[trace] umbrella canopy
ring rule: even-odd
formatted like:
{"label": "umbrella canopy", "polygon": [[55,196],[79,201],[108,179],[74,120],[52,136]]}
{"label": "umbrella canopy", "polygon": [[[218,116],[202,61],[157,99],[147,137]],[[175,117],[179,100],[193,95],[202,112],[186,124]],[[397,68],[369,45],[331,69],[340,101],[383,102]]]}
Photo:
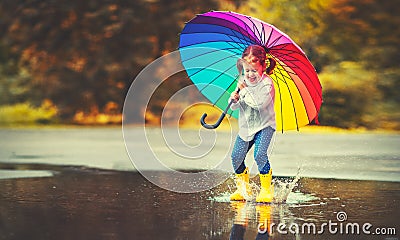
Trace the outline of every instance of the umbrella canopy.
{"label": "umbrella canopy", "polygon": [[[274,105],[277,130],[292,130],[308,124],[317,118],[322,101],[322,88],[315,70],[303,51],[296,43],[285,34],[274,26],[252,17],[232,12],[213,11],[198,15],[186,24],[181,34],[179,47],[182,63],[190,78],[204,96],[219,108],[224,109],[232,92],[235,91],[238,73],[236,67],[237,59],[241,57],[243,51],[250,45],[260,45],[266,49],[267,55],[276,61],[276,66],[272,75],[275,91],[275,100]],[[228,113],[237,118],[238,111]]]}

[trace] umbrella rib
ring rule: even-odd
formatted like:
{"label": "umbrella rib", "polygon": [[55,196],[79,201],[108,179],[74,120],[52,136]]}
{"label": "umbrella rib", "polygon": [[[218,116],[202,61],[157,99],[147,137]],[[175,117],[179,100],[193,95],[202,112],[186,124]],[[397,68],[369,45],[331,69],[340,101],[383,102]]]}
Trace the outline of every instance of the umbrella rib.
{"label": "umbrella rib", "polygon": [[[270,46],[273,45],[280,40],[283,36],[282,34],[281,36],[280,36],[272,41],[270,45]],[[267,47],[269,48],[268,45]]]}
{"label": "umbrella rib", "polygon": [[[226,14],[228,15],[232,17],[233,17],[239,21],[243,23],[243,25],[247,28],[245,29],[253,33],[255,37],[255,32],[252,30],[251,29],[249,25],[241,19],[234,15]],[[238,24],[235,24],[236,28],[240,31],[239,32],[243,33],[243,35],[245,35],[249,33],[242,28],[240,28]],[[259,40],[257,38],[253,40],[255,40],[255,43],[259,44]],[[250,20],[253,24],[254,25],[253,21],[251,20]],[[253,42],[249,42],[252,44],[253,44]],[[250,36],[249,39],[251,39]]]}
{"label": "umbrella rib", "polygon": [[[304,72],[303,68],[300,68],[297,64],[293,65],[296,67],[290,67],[285,63],[284,67],[285,66],[288,67],[290,69],[298,69],[302,72],[304,73],[307,78],[303,80],[306,80],[311,83],[311,84],[315,91],[316,92],[318,93],[318,97],[322,100],[322,96],[318,90],[318,86],[316,86],[314,81],[312,81],[309,77],[309,75]],[[294,59],[287,59],[279,58],[283,63],[286,62],[297,62],[304,63],[304,61],[302,61],[299,59],[293,57],[293,55],[289,54],[281,54],[286,56],[290,56]],[[300,52],[292,51],[289,52],[292,53],[299,53],[302,57],[306,58],[305,55]],[[299,75],[294,72],[290,72],[288,71],[286,72],[291,73],[297,75]],[[309,90],[307,87],[307,91],[309,91]],[[275,55],[277,55],[276,53]]]}
{"label": "umbrella rib", "polygon": [[[232,48],[228,48],[234,50],[242,48],[239,43],[234,40],[230,35],[226,35],[233,41],[231,42],[226,41],[224,42],[228,44],[233,47]],[[182,48],[187,47],[196,46],[194,45],[201,44],[199,43],[193,43],[195,44],[190,44],[182,47]],[[207,43],[218,42],[220,41],[204,41],[206,42],[202,42],[200,43],[202,44]],[[238,37],[238,38],[242,43],[242,40],[246,40]],[[234,45],[235,43],[236,45],[236,46]],[[243,45],[247,46],[244,44],[243,44]],[[244,46],[243,47],[244,49]]]}
{"label": "umbrella rib", "polygon": [[269,41],[270,41],[271,38],[274,31],[275,31],[272,27],[272,29],[269,35],[267,40],[265,41],[264,46],[268,48],[268,46],[267,46]]}
{"label": "umbrella rib", "polygon": [[272,51],[278,51],[274,54],[277,56],[288,56],[292,57],[293,53],[294,53],[298,54],[303,55],[303,53],[297,51],[289,50],[284,49],[284,44],[283,43],[281,48],[280,46],[279,48],[277,47],[281,45],[277,45],[270,49]]}
{"label": "umbrella rib", "polygon": [[[309,120],[309,113],[307,109],[304,104],[304,99],[301,93],[299,91],[300,98],[302,99],[302,103],[306,112],[308,120]],[[297,130],[299,130],[299,128],[297,118],[297,113],[298,112],[294,111],[296,122]],[[293,98],[292,99],[292,94],[290,90],[289,91],[292,101],[293,109],[295,110]],[[297,84],[291,79],[296,86],[297,88]],[[308,88],[305,89],[309,92]]]}
{"label": "umbrella rib", "polygon": [[[289,71],[292,70],[293,68],[289,67],[284,61],[282,61],[282,59],[278,58],[276,56],[272,55],[273,58],[274,58],[275,61],[279,61],[275,59],[279,59],[280,65],[284,67],[287,67],[288,69],[285,69],[285,70],[288,73],[297,75],[295,72],[292,71]],[[287,70],[290,69],[290,70]]]}
{"label": "umbrella rib", "polygon": [[[290,97],[292,104],[296,126],[297,130],[299,130],[299,126],[298,123],[296,110],[293,99],[292,93],[287,82],[287,81],[282,73],[282,70],[278,69],[278,71],[282,74],[279,75],[281,76],[284,78],[280,79],[278,74],[277,76],[276,74],[278,80],[282,81],[287,87]],[[281,107],[281,116],[283,116],[282,107],[282,96],[280,93]],[[282,121],[282,132],[283,130],[283,117],[281,117]],[[293,79],[289,78],[287,78],[291,80]]]}
{"label": "umbrella rib", "polygon": [[[246,42],[241,41],[246,39],[238,38],[240,41],[240,43],[236,42],[233,41],[233,40],[234,39],[229,36],[236,45],[239,47],[237,48],[242,47],[243,47],[247,45],[247,42]],[[232,28],[231,31],[233,32]],[[233,44],[232,47],[234,47]],[[244,46],[241,46],[242,45]]]}
{"label": "umbrella rib", "polygon": [[229,58],[231,58],[234,56],[227,56],[227,57],[220,59],[219,60],[212,63],[206,66],[202,67],[203,68],[194,73],[188,76],[189,78],[206,69],[213,65]]}
{"label": "umbrella rib", "polygon": [[[248,33],[248,32],[243,29],[238,26],[240,25],[234,24],[234,25],[238,31],[236,31],[240,33],[244,36],[239,38],[237,39],[241,40],[245,40],[247,44],[248,42],[248,41],[243,37],[249,34]],[[240,21],[247,27],[249,26],[241,19],[234,15],[232,15],[225,13],[221,12],[222,14],[227,15],[233,17],[239,21]],[[222,27],[230,29],[232,31],[234,30],[231,28],[229,28],[223,25],[214,24],[210,24],[208,25],[213,25]],[[219,19],[221,18],[207,16],[208,18],[212,18]],[[190,23],[193,24],[202,24],[200,23]],[[251,37],[249,36],[248,37],[250,41],[251,39]],[[237,36],[237,34],[233,34],[236,36]],[[252,43],[251,41],[249,42],[251,43]],[[259,39],[254,39],[257,40]],[[186,32],[185,34],[187,34]]]}
{"label": "umbrella rib", "polygon": [[261,34],[259,30],[256,26],[252,19],[249,17],[247,17],[252,24],[253,25],[252,27],[253,29],[253,33],[257,33],[258,34],[258,38],[257,37],[258,43],[260,45],[262,44],[260,40],[259,39],[261,39]]}
{"label": "umbrella rib", "polygon": [[[246,30],[252,31],[253,34],[255,34],[255,32],[251,30],[248,24],[246,23],[241,19],[234,15],[230,14],[224,13],[224,15],[229,15],[229,16],[234,18],[243,23],[243,24],[246,28],[246,29],[245,31],[242,27],[241,29],[238,24],[235,24],[236,27],[239,31],[240,32],[244,35],[249,34]],[[257,42],[258,41],[257,37],[256,39],[253,39]],[[250,36],[249,39],[251,39]],[[252,43],[254,42],[249,42]]]}
{"label": "umbrella rib", "polygon": [[[240,45],[241,44],[245,46],[249,43],[244,39],[240,38],[236,36],[234,37],[237,37],[240,41],[240,44],[238,43],[237,44],[239,47]],[[235,32],[232,28],[231,30],[233,33],[234,35],[235,33]],[[233,40],[232,37],[231,39]]]}
{"label": "umbrella rib", "polygon": [[[208,83],[200,90],[198,90],[202,93],[203,90],[215,82],[218,78],[231,69],[236,65],[233,65],[229,67],[229,68],[222,72],[211,81]],[[232,84],[235,81],[232,81],[232,82],[227,89],[229,89],[229,88]],[[218,97],[218,100],[216,102],[220,99]]]}
{"label": "umbrella rib", "polygon": [[[239,76],[237,76],[234,81],[232,81],[229,85],[227,89],[229,89],[236,81],[237,83],[237,80]],[[215,104],[223,97],[224,93],[222,94],[221,94],[215,102],[214,104]]]}
{"label": "umbrella rib", "polygon": [[223,50],[228,50],[226,51],[231,50],[237,49],[235,48],[226,48],[224,49],[215,49],[211,51],[204,53],[199,54],[195,56],[185,59],[181,62],[183,62],[195,59],[195,58],[206,55],[207,54],[208,54],[216,52]]}
{"label": "umbrella rib", "polygon": [[[246,42],[246,39],[241,38],[236,36],[232,36],[231,34],[226,34],[225,36],[229,37],[232,41],[232,42],[237,44],[239,42],[235,40],[234,41],[233,37],[237,37],[240,43],[242,43]],[[181,47],[186,47],[195,45],[204,43],[221,42],[221,40],[211,40],[210,41],[206,41],[195,43],[189,44],[182,46],[179,47],[183,48]],[[227,43],[230,41],[222,41]],[[200,34],[198,33],[190,33],[193,34]]]}
{"label": "umbrella rib", "polygon": [[280,106],[281,118],[282,134],[283,132],[284,127],[283,118],[283,109],[282,96],[280,86],[278,79],[275,81],[274,79],[274,81],[276,84],[278,89],[280,100]]}
{"label": "umbrella rib", "polygon": [[[280,64],[284,69],[287,73],[292,73],[290,74],[298,75],[297,73],[290,71],[289,71],[285,68],[291,69],[295,69],[293,68],[288,66],[286,63],[282,62]],[[309,120],[310,122],[310,117],[308,110],[305,106],[304,103],[304,99],[301,93],[300,95],[301,99],[303,100],[302,102],[306,112]],[[316,91],[315,86],[309,77],[308,74],[305,74],[307,80],[311,83]],[[297,129],[299,129],[297,120],[297,116],[296,111],[294,111],[295,115]],[[283,78],[281,81],[285,83],[287,86],[287,80],[284,80],[284,75],[280,74]],[[296,65],[294,66],[301,71],[303,71],[302,68],[301,68]],[[292,104],[294,104],[291,92],[289,91],[292,100]],[[295,82],[294,82],[292,78],[288,78],[288,80],[291,80],[297,86]],[[309,94],[310,92],[310,91],[307,87],[306,89]],[[303,62],[299,60],[297,58],[296,61]],[[283,71],[278,71],[281,72]],[[277,76],[278,78],[278,75]],[[315,108],[315,105],[314,106]]]}
{"label": "umbrella rib", "polygon": [[[272,54],[276,57],[281,60],[282,63],[287,62],[299,62],[303,64],[304,64],[304,61],[300,61],[302,60],[294,57],[293,58],[293,53],[297,53],[298,54],[306,59],[308,58],[300,51],[286,50],[284,50],[288,53],[282,53],[282,52],[284,48],[283,44],[282,47],[276,48],[278,45],[277,46],[273,46],[275,47],[270,51],[279,50],[279,52]],[[318,90],[319,87],[315,85],[315,82],[310,79],[308,74],[306,74],[304,75],[308,78],[304,79],[309,81],[307,82],[310,82],[313,88],[318,95],[319,98],[322,99],[322,95],[321,94]],[[305,73],[302,67],[301,69],[296,63],[295,66],[295,67],[304,73]],[[290,69],[294,69],[294,67],[289,67],[287,64],[283,65]],[[283,58],[282,56],[287,56],[291,57],[291,59],[287,58]],[[294,72],[290,72],[286,70],[289,73],[299,75]],[[306,68],[308,68],[307,65]]]}
{"label": "umbrella rib", "polygon": [[[300,69],[300,70],[302,69],[297,66],[298,65],[294,65],[294,67],[289,67],[286,62],[298,62],[302,63],[302,61],[296,58],[290,59],[279,57],[282,56],[292,56],[288,54],[287,55],[285,54],[280,55],[276,54],[273,54],[273,55],[275,59],[279,59],[282,64],[280,65],[285,66],[289,69]],[[286,70],[286,72],[293,74],[294,74],[298,75],[295,72]]]}
{"label": "umbrella rib", "polygon": [[[238,38],[241,42],[242,44],[246,46],[248,43],[248,41],[244,38],[240,37],[239,38],[235,32],[237,32],[241,34],[243,35],[241,36],[244,36],[249,33],[246,32],[242,30],[244,29],[240,28],[237,24],[233,25],[235,26],[237,31],[234,31],[234,29],[228,28],[229,29],[230,29],[234,36]],[[235,18],[241,21],[243,22],[241,23],[245,23],[243,21],[239,19],[235,16],[232,16]],[[237,45],[239,46],[239,42]],[[243,42],[244,41],[246,42]]]}
{"label": "umbrella rib", "polygon": [[[249,34],[249,33],[242,28],[240,28],[238,24],[234,24],[237,28],[242,35],[243,33],[243,36],[249,36],[247,37],[251,40],[252,37]],[[221,14],[229,16],[234,18],[243,23],[246,27],[247,28],[248,26],[243,20],[239,18],[235,15],[229,14],[226,12],[218,12]],[[204,16],[202,17],[213,18],[220,20],[222,19],[225,20],[225,19],[213,16]],[[209,24],[212,25],[220,26],[224,27],[229,28],[223,25],[213,24]],[[190,23],[193,24],[198,24],[196,23]],[[258,39],[253,39],[256,40]],[[231,29],[230,27],[229,29]]]}
{"label": "umbrella rib", "polygon": [[262,36],[263,40],[262,38],[262,44],[264,45],[266,38],[265,40],[266,34],[265,27],[263,23],[262,26],[262,34],[263,38]]}
{"label": "umbrella rib", "polygon": [[[221,41],[209,40],[211,41],[206,41],[198,43],[189,44],[184,46],[180,46],[180,48],[191,47],[199,44],[210,43],[216,42],[220,42]],[[231,43],[229,42],[225,41],[225,43]],[[230,44],[230,45],[234,47],[232,44]]]}

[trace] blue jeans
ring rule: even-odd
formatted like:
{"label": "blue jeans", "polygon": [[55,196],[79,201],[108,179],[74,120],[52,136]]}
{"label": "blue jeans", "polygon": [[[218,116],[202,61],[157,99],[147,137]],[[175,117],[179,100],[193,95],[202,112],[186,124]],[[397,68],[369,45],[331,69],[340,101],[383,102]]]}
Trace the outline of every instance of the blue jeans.
{"label": "blue jeans", "polygon": [[259,172],[262,174],[266,174],[269,173],[270,167],[267,151],[275,131],[272,127],[268,127],[261,130],[255,134],[254,138],[250,141],[246,141],[242,140],[238,135],[231,155],[232,163],[235,173],[238,174],[243,173],[246,167],[244,161],[247,154],[251,147],[255,144],[254,154],[254,158],[257,164]]}

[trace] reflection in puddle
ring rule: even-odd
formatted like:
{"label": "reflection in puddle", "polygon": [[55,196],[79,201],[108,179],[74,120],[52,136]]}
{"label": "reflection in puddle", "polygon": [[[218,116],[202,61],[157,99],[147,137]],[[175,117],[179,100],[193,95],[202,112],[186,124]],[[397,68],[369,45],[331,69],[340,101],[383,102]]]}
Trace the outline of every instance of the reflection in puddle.
{"label": "reflection in puddle", "polygon": [[0,179],[22,178],[26,178],[45,177],[51,177],[55,174],[54,173],[50,171],[36,170],[1,170],[0,168]]}
{"label": "reflection in puddle", "polygon": [[209,197],[208,200],[212,202],[225,203],[230,205],[231,210],[234,214],[229,239],[268,239],[273,237],[273,233],[279,223],[284,223],[290,225],[301,218],[295,216],[290,209],[295,208],[303,208],[307,207],[320,206],[324,204],[314,193],[303,193],[298,185],[300,178],[301,177],[297,176],[293,178],[274,178],[273,183],[275,196],[273,202],[269,204],[261,204],[255,202],[255,196],[259,190],[257,182],[250,182],[254,195],[250,197],[250,201],[230,201],[229,197],[232,190],[218,192],[218,190],[213,192],[214,196]]}
{"label": "reflection in puddle", "polygon": [[[69,239],[73,238],[100,239],[234,239],[244,235],[244,239],[323,239],[333,238],[327,233],[321,235],[281,234],[277,231],[277,225],[282,222],[288,226],[295,224],[312,223],[319,225],[329,220],[336,220],[336,215],[339,211],[347,213],[348,221],[355,222],[369,221],[375,226],[397,227],[397,218],[400,214],[398,206],[400,183],[369,181],[354,181],[326,179],[299,178],[287,197],[285,202],[269,204],[257,204],[253,201],[229,203],[230,188],[234,181],[230,179],[211,190],[190,194],[176,193],[157,187],[135,172],[108,171],[88,168],[58,166],[53,168],[47,165],[17,166],[3,165],[3,169],[11,170],[20,168],[43,171],[58,172],[54,176],[42,178],[17,178],[0,180],[0,231],[5,239]],[[357,239],[357,236],[335,235],[333,239]],[[294,178],[279,178],[275,183],[279,182],[294,183]],[[164,172],[153,172],[154,175],[165,176]],[[359,239],[366,239],[361,235]]]}

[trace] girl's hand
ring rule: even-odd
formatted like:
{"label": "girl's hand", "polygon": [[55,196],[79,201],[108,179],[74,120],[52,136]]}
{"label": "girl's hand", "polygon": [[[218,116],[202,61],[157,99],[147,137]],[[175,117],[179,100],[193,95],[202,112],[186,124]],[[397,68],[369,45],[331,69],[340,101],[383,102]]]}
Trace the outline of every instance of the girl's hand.
{"label": "girl's hand", "polygon": [[241,90],[246,87],[247,87],[247,84],[244,82],[242,82],[238,84],[239,91],[240,90]]}
{"label": "girl's hand", "polygon": [[239,93],[236,91],[232,92],[232,93],[230,97],[232,101],[233,99],[234,103],[238,102],[239,98]]}
{"label": "girl's hand", "polygon": [[244,82],[239,82],[237,88],[238,86],[238,90],[233,92],[232,93],[230,98],[233,100],[234,100],[235,103],[238,102],[239,98],[240,98],[239,91],[242,90],[242,89],[247,87],[247,84]]}

